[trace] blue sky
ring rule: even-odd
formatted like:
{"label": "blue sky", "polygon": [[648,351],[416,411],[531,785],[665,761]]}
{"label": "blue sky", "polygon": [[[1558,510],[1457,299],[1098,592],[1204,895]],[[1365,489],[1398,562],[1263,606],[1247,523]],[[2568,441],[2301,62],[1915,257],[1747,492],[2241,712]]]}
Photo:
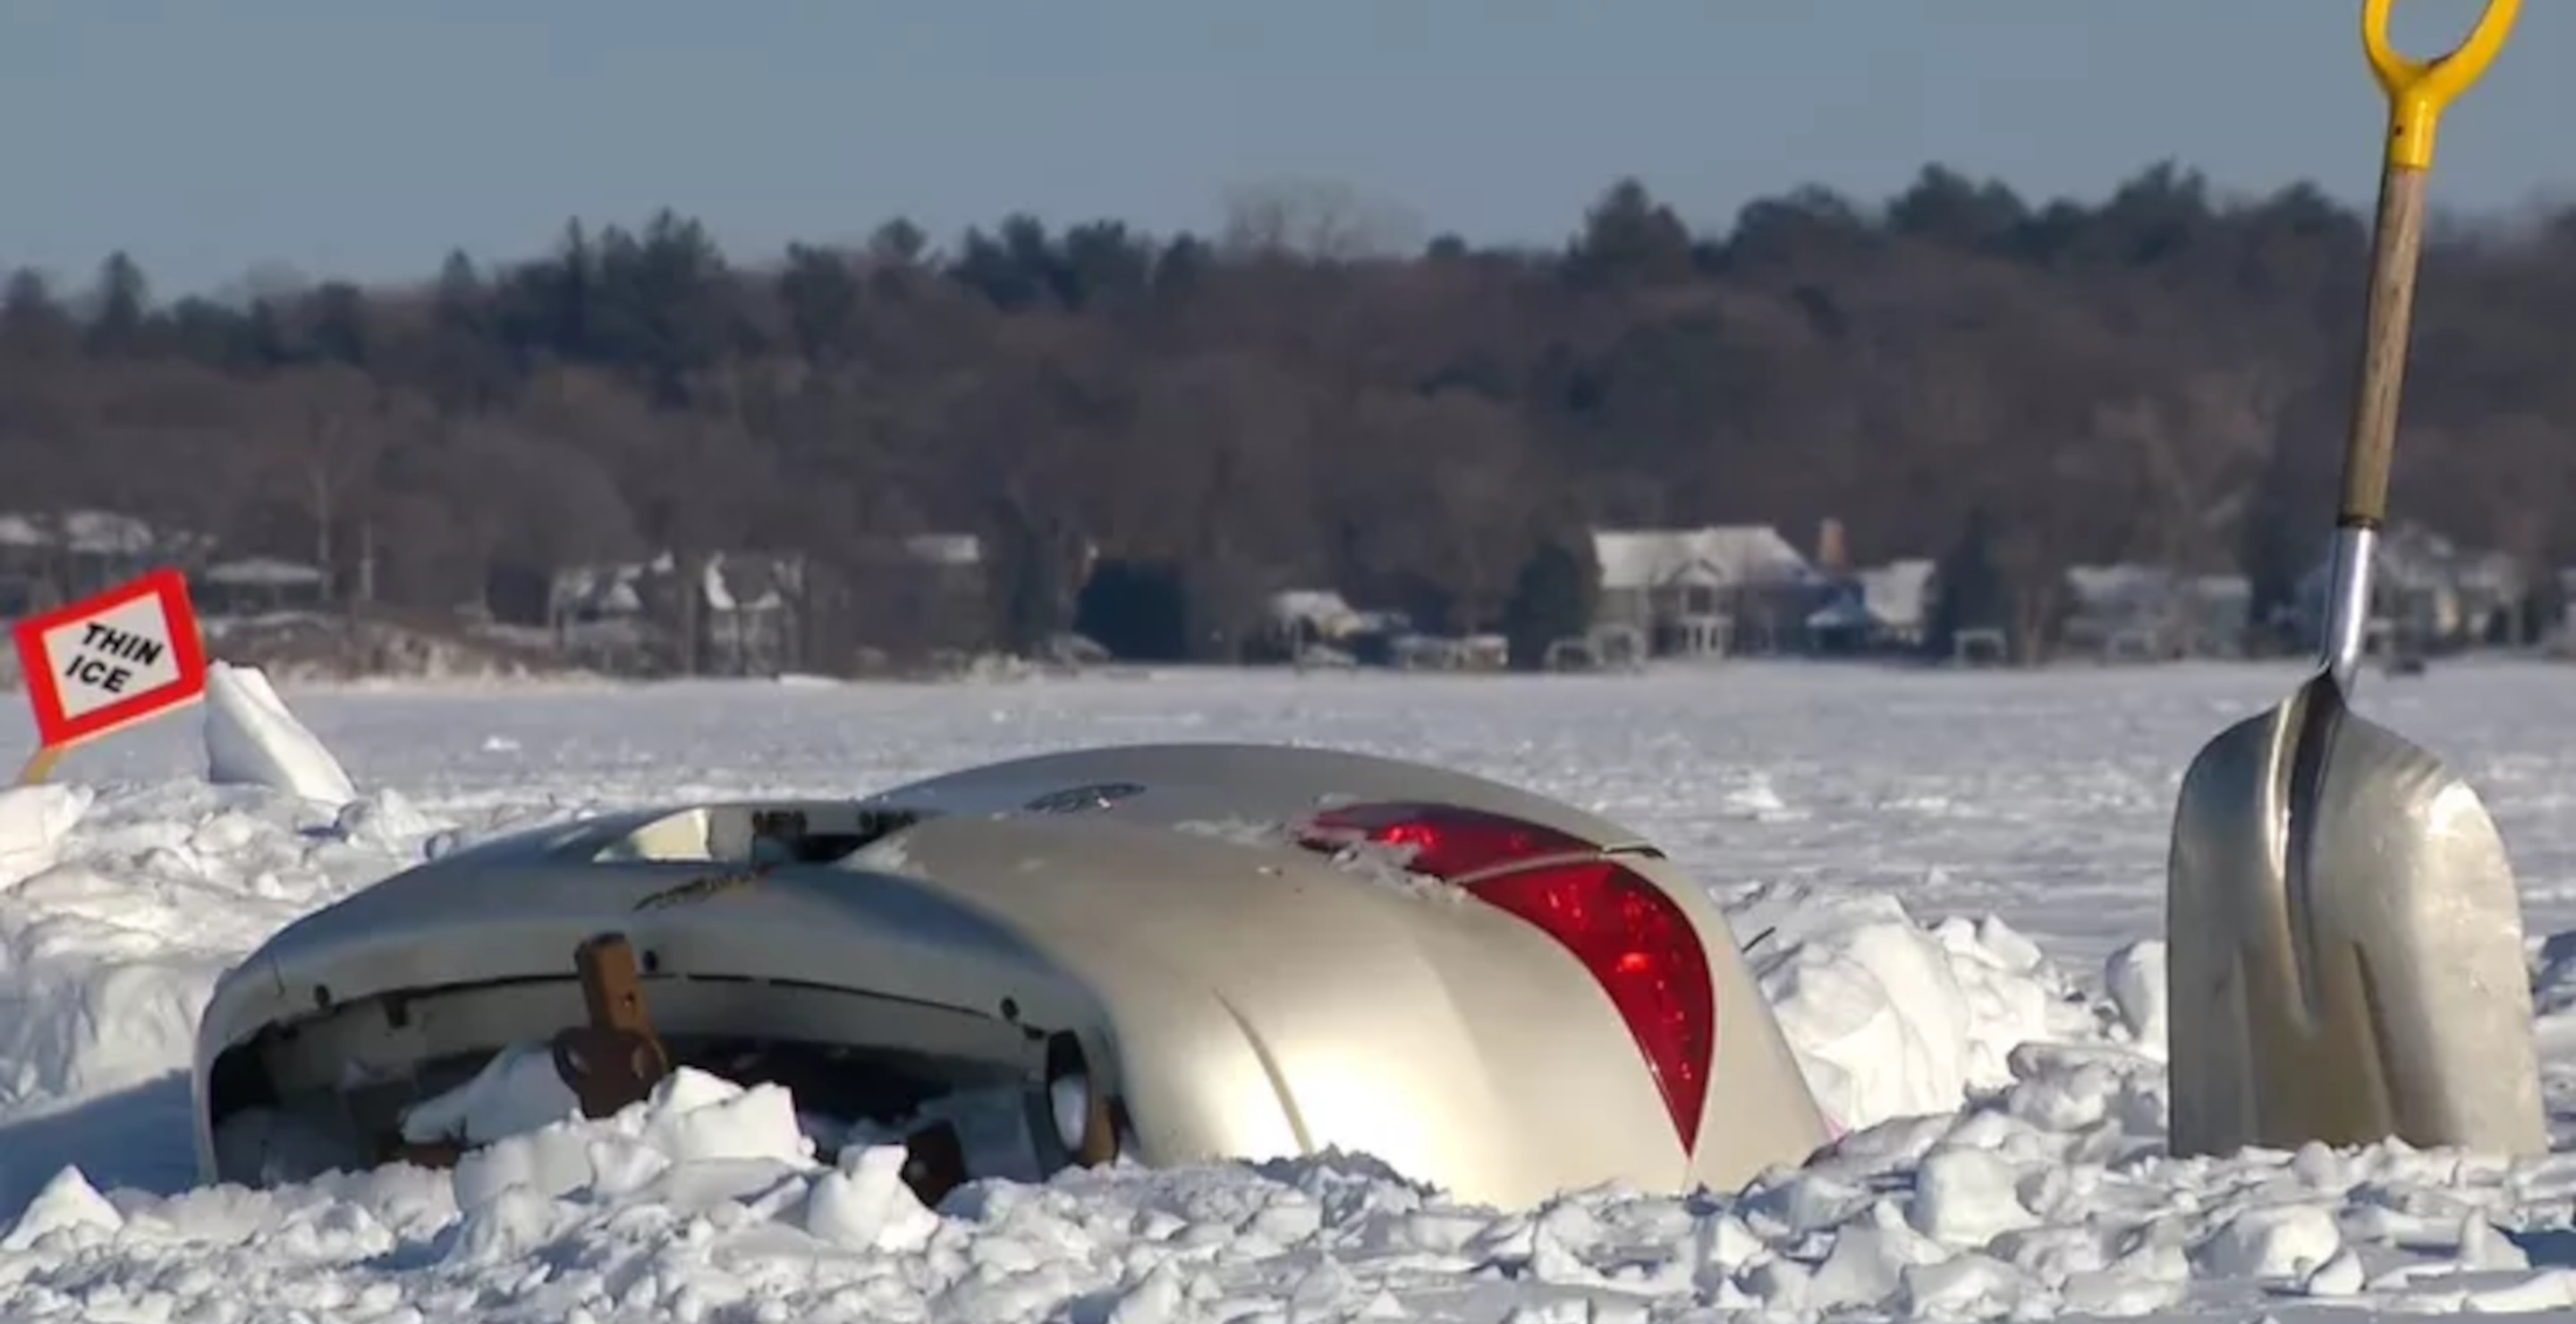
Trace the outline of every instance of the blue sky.
{"label": "blue sky", "polygon": [[[2359,53],[2355,0],[744,0],[0,0],[0,265],[32,264],[84,282],[109,249],[134,251],[164,295],[221,288],[261,264],[369,279],[425,277],[450,246],[495,259],[541,251],[569,216],[635,221],[664,203],[704,219],[737,257],[762,258],[791,238],[853,239],[900,212],[941,238],[1021,208],[1058,222],[1114,215],[1158,231],[1213,227],[1228,189],[1283,179],[1328,180],[1414,217],[1420,232],[1554,243],[1612,177],[1633,172],[1701,228],[1723,229],[1745,200],[1811,181],[1880,199],[1935,158],[2037,195],[2097,196],[2151,160],[2173,156],[2230,189],[2266,190],[2302,177],[2357,199],[2375,182],[2379,106]],[[2434,189],[2441,206],[2494,212],[2576,195],[2576,3],[2528,0],[2514,44],[2447,123]],[[2475,0],[2408,0],[2399,35],[2426,51],[2464,31]]]}

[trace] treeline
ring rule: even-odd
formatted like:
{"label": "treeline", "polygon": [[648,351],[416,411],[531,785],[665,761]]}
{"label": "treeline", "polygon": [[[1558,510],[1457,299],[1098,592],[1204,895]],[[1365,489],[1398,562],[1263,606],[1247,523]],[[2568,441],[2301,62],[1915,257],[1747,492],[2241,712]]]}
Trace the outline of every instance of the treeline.
{"label": "treeline", "polygon": [[[1166,586],[1177,650],[1231,656],[1275,588],[1329,586],[1450,633],[1505,625],[1536,564],[1562,567],[1588,525],[1775,524],[1803,546],[1824,517],[1841,519],[1857,560],[1944,554],[1993,568],[1992,623],[2044,631],[2069,564],[2127,559],[2250,576],[2261,613],[2314,561],[2346,412],[2368,221],[2307,186],[2225,201],[2187,170],[2156,166],[2099,202],[2037,203],[1937,167],[1880,207],[1809,188],[1746,207],[1729,233],[1695,234],[1636,181],[1611,186],[1555,250],[1489,250],[1447,236],[1396,252],[1365,214],[1327,193],[1281,190],[1241,201],[1219,234],[1156,237],[1109,220],[1056,231],[1021,216],[943,246],[899,219],[859,247],[799,246],[759,266],[730,261],[696,221],[665,213],[633,229],[570,224],[545,258],[486,269],[459,253],[418,289],[326,282],[232,299],[155,300],[146,273],[120,253],[77,290],[19,270],[0,304],[0,509],[110,508],[220,538],[227,550],[319,561],[388,604],[525,613],[555,568],[670,552],[786,551],[818,569],[867,564],[900,534],[981,534],[996,644],[1024,647],[1070,625],[1088,551]],[[2400,513],[2548,568],[2576,554],[2576,210],[2519,226],[2439,235],[2427,255],[2395,495]],[[869,603],[849,600],[817,649],[869,635]]]}

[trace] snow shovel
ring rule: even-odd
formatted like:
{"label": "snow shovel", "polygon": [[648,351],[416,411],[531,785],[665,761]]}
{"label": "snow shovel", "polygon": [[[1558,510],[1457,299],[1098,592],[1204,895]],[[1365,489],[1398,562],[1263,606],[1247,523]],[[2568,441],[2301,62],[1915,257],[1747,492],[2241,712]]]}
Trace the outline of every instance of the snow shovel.
{"label": "snow shovel", "polygon": [[2387,36],[2392,0],[2365,0],[2363,47],[2389,103],[2389,132],[2378,205],[2359,389],[2346,450],[2318,672],[2279,706],[2221,732],[2194,759],[2181,785],[2170,848],[2167,903],[2172,1151],[2183,1155],[2398,1139],[2493,1153],[2540,1153],[2547,1145],[2517,885],[2500,835],[2475,792],[2428,752],[2349,706],[2366,643],[2375,540],[2384,515],[2436,127],[2442,110],[2481,74],[2506,41],[2519,0],[2492,0],[2458,51],[2427,63],[2396,55]]}

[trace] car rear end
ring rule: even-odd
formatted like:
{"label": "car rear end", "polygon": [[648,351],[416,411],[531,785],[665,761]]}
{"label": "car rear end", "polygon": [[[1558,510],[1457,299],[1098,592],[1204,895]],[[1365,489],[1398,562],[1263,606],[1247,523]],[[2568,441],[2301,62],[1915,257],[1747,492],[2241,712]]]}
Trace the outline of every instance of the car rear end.
{"label": "car rear end", "polygon": [[[1516,1203],[1611,1179],[1654,1190],[1736,1186],[1773,1164],[1796,1164],[1827,1140],[1823,1120],[1719,910],[1666,859],[1615,827],[1552,802],[1450,773],[1326,751],[1177,746],[1054,757],[1038,778],[1011,764],[949,780],[937,794],[891,800],[983,811],[929,820],[884,844],[897,866],[1008,918],[1105,998],[1123,1106],[1143,1153],[1159,1162],[1355,1150],[1470,1197]],[[1023,813],[1002,806],[1016,795],[1046,808]]]}
{"label": "car rear end", "polygon": [[262,1180],[312,1169],[259,1120],[285,1112],[357,1128],[323,1146],[344,1167],[390,1158],[386,1130],[405,1104],[460,1081],[505,1047],[582,1019],[573,949],[610,930],[632,941],[652,1016],[693,1066],[790,1085],[804,1107],[870,1119],[904,1116],[934,1096],[977,1093],[1013,1104],[1027,1163],[973,1175],[1034,1175],[1123,1153],[1150,1164],[1362,1151],[1466,1198],[1516,1204],[1611,1180],[1657,1191],[1736,1186],[1773,1164],[1796,1164],[1826,1140],[1822,1119],[1719,910],[1682,873],[1627,830],[1556,801],[1452,772],[1333,751],[1214,745],[1095,749],[989,765],[854,803],[696,807],[605,818],[510,839],[422,866],[290,927],[223,981],[200,1026],[200,1161],[215,1180]]}

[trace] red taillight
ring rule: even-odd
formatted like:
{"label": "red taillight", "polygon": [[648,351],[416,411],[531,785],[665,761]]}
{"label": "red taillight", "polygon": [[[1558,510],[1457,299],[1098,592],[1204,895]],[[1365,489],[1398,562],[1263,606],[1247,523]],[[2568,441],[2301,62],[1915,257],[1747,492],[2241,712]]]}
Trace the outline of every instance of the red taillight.
{"label": "red taillight", "polygon": [[1686,1150],[1696,1146],[1714,1045],[1714,996],[1704,948],[1684,911],[1656,887],[1572,835],[1500,815],[1439,805],[1385,804],[1338,809],[1318,817],[1300,839],[1311,848],[1335,849],[1354,840],[1416,848],[1409,867],[1432,878],[1461,879],[1467,892],[1540,929],[1576,957],[1608,995],[1645,1056]]}
{"label": "red taillight", "polygon": [[1686,915],[1658,889],[1611,860],[1545,865],[1489,877],[1468,886],[1474,895],[1535,925],[1574,954],[1607,992],[1648,1060],[1686,1149],[1695,1148],[1713,1049],[1714,996],[1704,951]]}

